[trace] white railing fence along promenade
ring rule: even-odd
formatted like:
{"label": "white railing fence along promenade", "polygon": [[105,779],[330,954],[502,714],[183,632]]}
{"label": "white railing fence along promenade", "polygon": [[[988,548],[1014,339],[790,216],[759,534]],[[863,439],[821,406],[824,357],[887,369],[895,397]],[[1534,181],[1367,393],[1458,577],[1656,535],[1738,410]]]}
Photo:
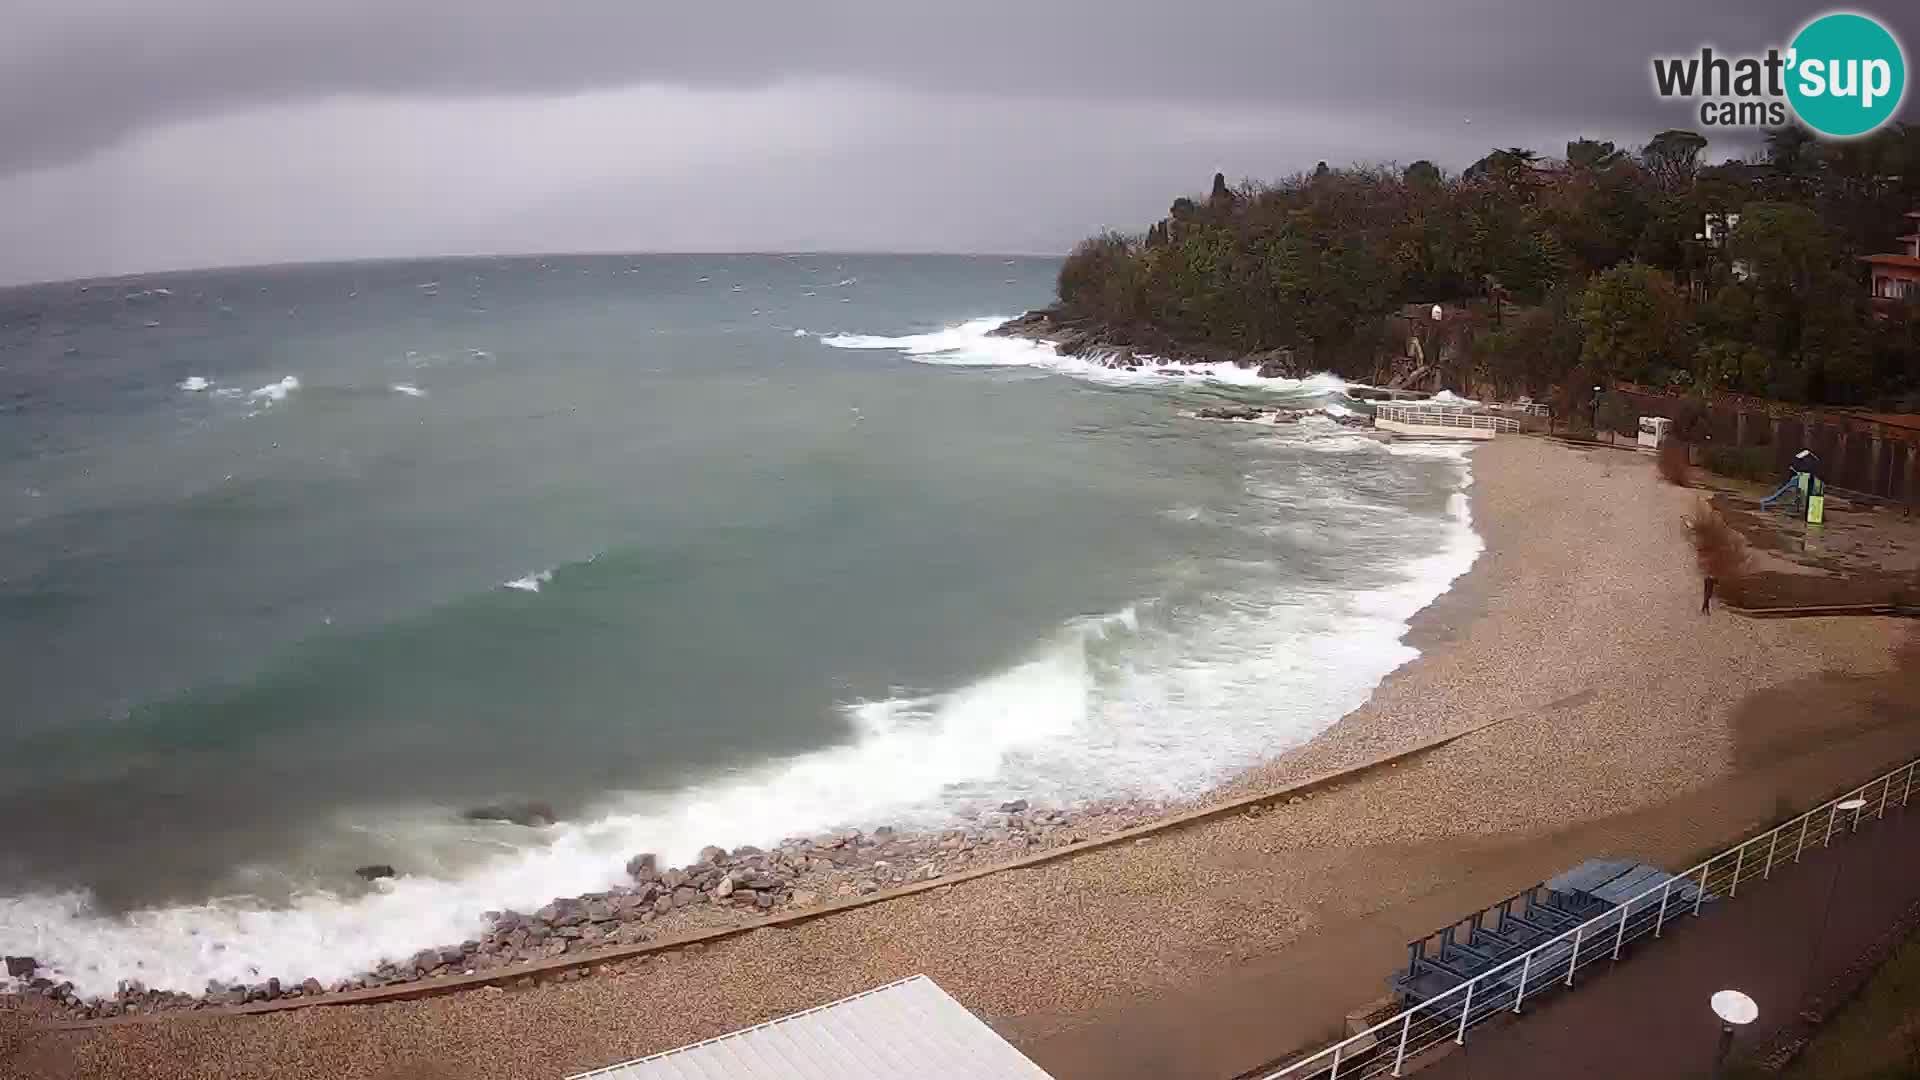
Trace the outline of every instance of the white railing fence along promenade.
{"label": "white railing fence along promenade", "polygon": [[1511,418],[1460,408],[1418,403],[1414,404],[1380,404],[1375,407],[1375,418],[1397,423],[1430,427],[1482,430],[1500,433],[1514,433],[1520,430],[1519,422]]}
{"label": "white railing fence along promenade", "polygon": [[[1700,916],[1704,904],[1736,900],[1743,885],[1765,879],[1812,847],[1830,845],[1836,837],[1858,829],[1863,819],[1878,820],[1891,807],[1904,807],[1914,791],[1918,758],[1686,870],[1510,960],[1340,1042],[1265,1075],[1262,1080],[1320,1079],[1355,1080],[1384,1075],[1401,1076],[1408,1060],[1448,1040],[1463,1045],[1472,1027],[1498,1015],[1522,1012],[1525,1002],[1557,988],[1574,987],[1578,973],[1596,964],[1618,960],[1626,943],[1648,937],[1659,938],[1676,920]],[[1844,811],[1840,805],[1858,799],[1865,805]]]}

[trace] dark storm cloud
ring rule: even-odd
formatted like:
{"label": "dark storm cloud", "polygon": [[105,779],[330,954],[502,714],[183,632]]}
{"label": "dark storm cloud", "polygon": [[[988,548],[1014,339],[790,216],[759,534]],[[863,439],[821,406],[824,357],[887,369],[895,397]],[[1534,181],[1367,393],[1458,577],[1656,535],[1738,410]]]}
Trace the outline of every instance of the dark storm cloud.
{"label": "dark storm cloud", "polygon": [[280,0],[25,0],[0,35],[0,173],[64,162],[152,124],[228,109],[345,94],[443,97],[564,93],[642,84],[743,89],[805,78],[853,79],[936,93],[1283,103],[1329,110],[1440,109],[1493,119],[1554,120],[1570,130],[1587,124],[1676,122],[1648,94],[1644,59],[1653,52],[1683,51],[1706,41],[1743,49],[1778,41],[1818,6],[1748,0],[1676,4],[1670,0],[1413,2],[1402,0],[1144,2],[1140,0],[975,0],[934,4],[900,0],[732,0],[726,4],[605,0],[545,3],[491,0],[336,0],[303,4]]}
{"label": "dark storm cloud", "polygon": [[[1648,59],[1699,48],[1752,51],[1782,42],[1820,6],[1771,0],[1461,0],[967,0],[98,0],[0,0],[0,282],[224,264],[456,253],[610,250],[839,250],[1062,251],[1095,228],[1139,228],[1222,169],[1231,178],[1274,178],[1327,162],[1370,164],[1428,158],[1458,170],[1496,146],[1525,145],[1551,155],[1580,134],[1636,145],[1661,128],[1695,124],[1693,108],[1654,97]],[[1920,6],[1906,0],[1890,20],[1912,48],[1920,45]],[[1741,154],[1757,140],[1712,133],[1711,157]]]}

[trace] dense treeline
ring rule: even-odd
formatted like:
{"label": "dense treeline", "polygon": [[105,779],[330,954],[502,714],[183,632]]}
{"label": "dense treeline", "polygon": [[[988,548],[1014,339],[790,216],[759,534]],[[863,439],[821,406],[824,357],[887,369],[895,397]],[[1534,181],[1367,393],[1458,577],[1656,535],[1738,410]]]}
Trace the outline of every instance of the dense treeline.
{"label": "dense treeline", "polygon": [[[1920,128],[1898,124],[1866,139],[1823,144],[1796,127],[1772,132],[1762,154],[1712,167],[1702,164],[1707,141],[1691,131],[1664,131],[1635,152],[1581,138],[1552,160],[1523,148],[1497,149],[1456,177],[1423,160],[1401,168],[1318,169],[1274,183],[1231,187],[1219,176],[1206,199],[1182,198],[1143,235],[1103,234],[1081,243],[1061,267],[1058,292],[1066,313],[1120,327],[1143,327],[1185,341],[1252,352],[1292,348],[1299,366],[1374,378],[1405,357],[1411,334],[1450,385],[1539,395],[1593,379],[1720,388],[1796,401],[1897,405],[1920,396],[1920,322],[1913,302],[1874,309],[1860,255],[1906,249],[1895,237],[1915,227],[1902,213],[1920,208]],[[1435,326],[1397,313],[1412,304],[1442,303],[1458,314]]]}

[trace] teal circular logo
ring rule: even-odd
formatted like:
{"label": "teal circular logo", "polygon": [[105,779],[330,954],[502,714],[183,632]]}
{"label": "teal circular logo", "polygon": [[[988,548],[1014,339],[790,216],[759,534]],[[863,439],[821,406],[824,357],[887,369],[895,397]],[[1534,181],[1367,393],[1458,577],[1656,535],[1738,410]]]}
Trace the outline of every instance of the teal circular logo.
{"label": "teal circular logo", "polygon": [[1790,45],[1786,90],[1789,101],[1801,121],[1818,133],[1838,138],[1868,134],[1888,121],[1901,103],[1905,88],[1905,59],[1899,41],[1876,20],[1860,14],[1842,12],[1820,16],[1803,27]]}

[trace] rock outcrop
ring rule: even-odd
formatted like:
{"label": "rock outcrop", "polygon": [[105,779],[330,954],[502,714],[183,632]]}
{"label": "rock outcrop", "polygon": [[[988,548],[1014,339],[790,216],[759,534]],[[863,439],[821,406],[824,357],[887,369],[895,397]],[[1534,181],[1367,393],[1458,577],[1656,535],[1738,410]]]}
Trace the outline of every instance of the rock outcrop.
{"label": "rock outcrop", "polygon": [[1054,307],[1033,310],[994,329],[993,334],[1049,341],[1060,354],[1077,357],[1115,368],[1143,368],[1169,363],[1231,363],[1270,378],[1296,378],[1302,375],[1290,349],[1249,352],[1211,345],[1181,342],[1149,326],[1119,326],[1069,315]]}

